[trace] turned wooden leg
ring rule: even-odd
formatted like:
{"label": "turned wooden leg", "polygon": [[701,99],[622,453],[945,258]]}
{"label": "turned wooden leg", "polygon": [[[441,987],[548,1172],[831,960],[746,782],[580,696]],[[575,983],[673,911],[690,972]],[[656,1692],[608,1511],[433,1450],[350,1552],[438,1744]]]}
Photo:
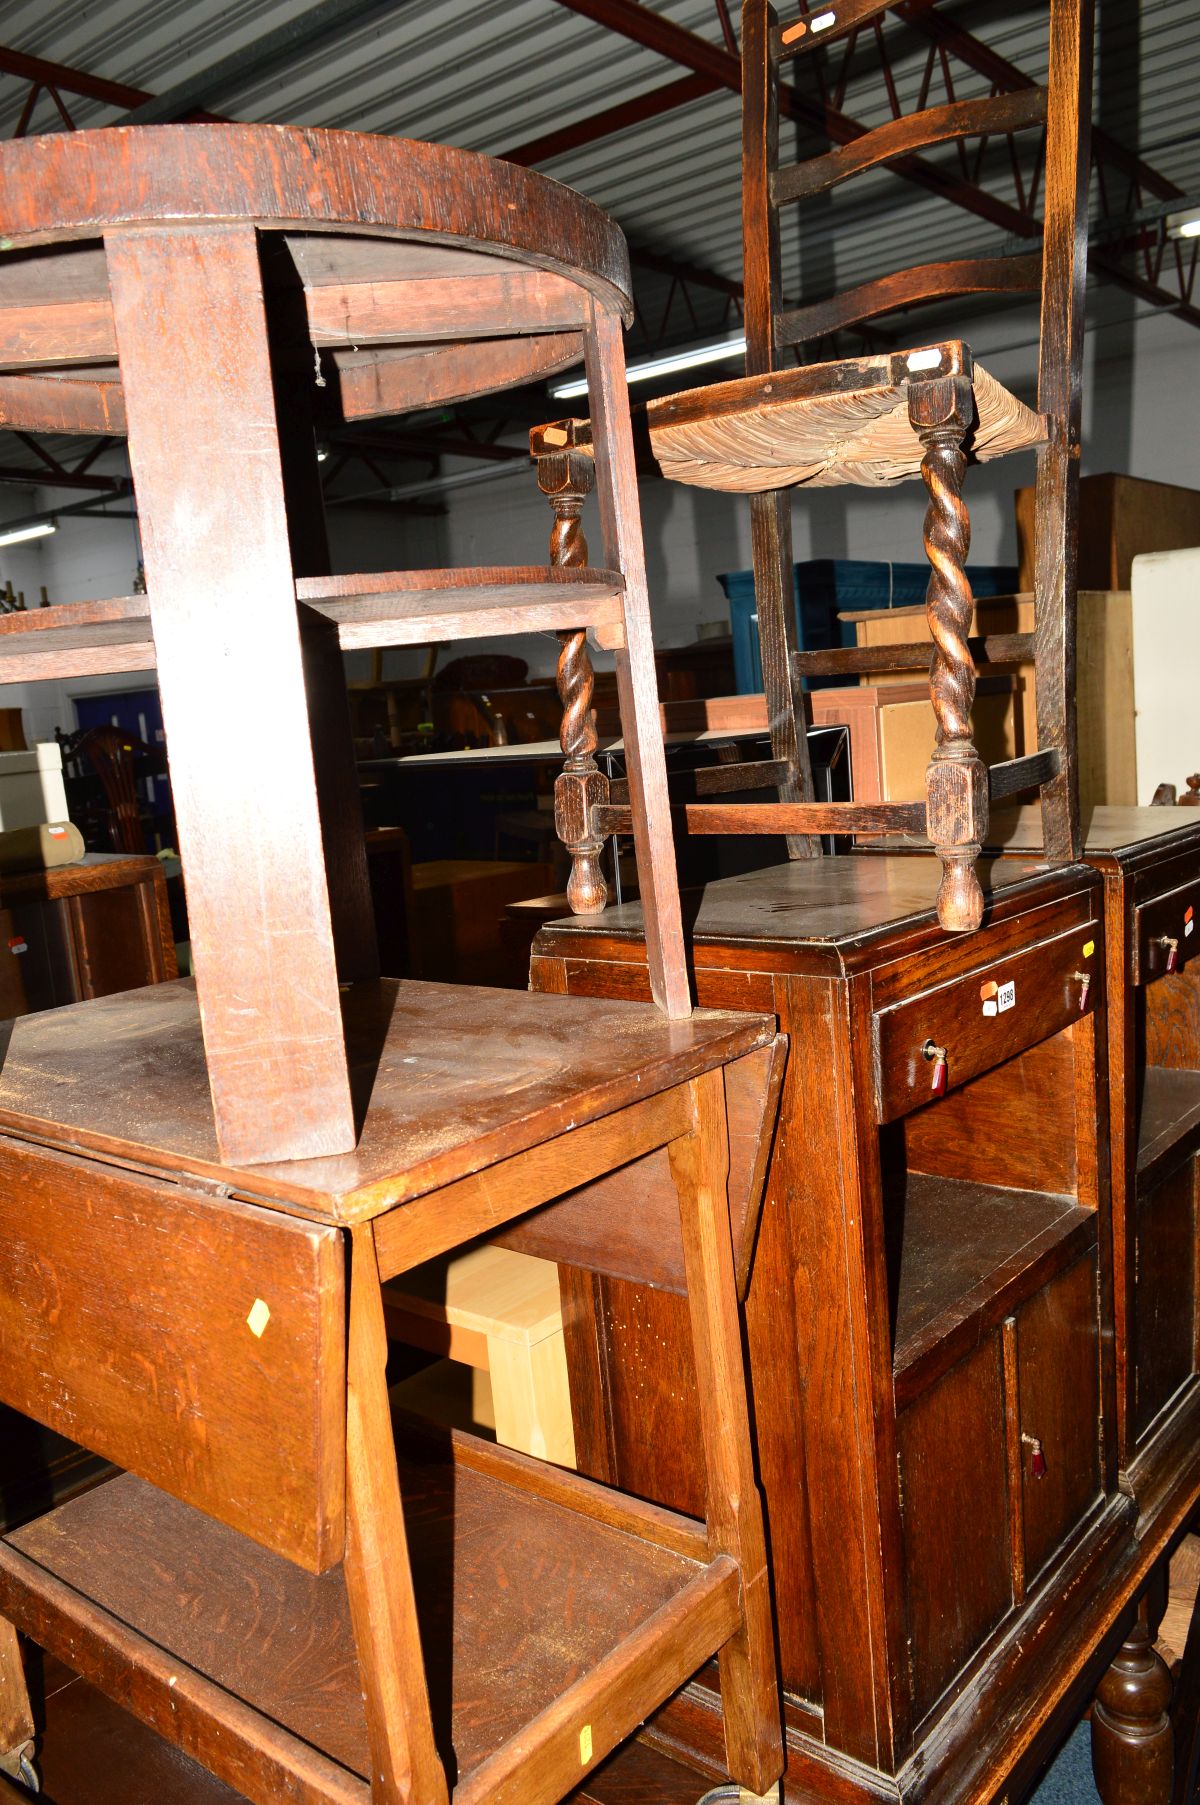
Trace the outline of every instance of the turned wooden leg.
{"label": "turned wooden leg", "polygon": [[387,1340],[373,1230],[368,1223],[353,1231],[348,1369],[347,1438],[347,1542],[344,1575],[360,1668],[372,1764],[371,1805],[448,1805],[447,1782],[434,1740],[410,1567],[386,1384]]}
{"label": "turned wooden leg", "polygon": [[23,1766],[28,1769],[32,1761],[35,1728],[16,1629],[5,1619],[0,1617],[0,1772],[21,1780]]}
{"label": "turned wooden leg", "polygon": [[969,517],[961,495],[965,464],[963,441],[972,423],[974,408],[971,381],[960,375],[909,384],[909,415],[924,448],[922,474],[929,496],[924,532],[926,551],[932,570],[927,596],[927,616],[935,648],[930,671],[931,696],[937,723],[937,743],[927,773],[927,833],[944,868],[936,904],[942,928],[958,932],[977,929],[982,919],[983,898],[975,868],[987,826],[988,788],[986,768],[975,750],[970,722],[977,678],[968,641],[973,603],[965,566],[970,540]]}
{"label": "turned wooden leg", "polygon": [[[602,912],[609,894],[600,864],[605,839],[592,830],[592,807],[608,801],[608,781],[594,761],[597,738],[592,701],[595,681],[584,628],[558,634],[561,648],[557,668],[557,684],[564,711],[559,738],[566,764],[555,785],[555,824],[558,837],[571,853],[572,867],[567,888],[568,903],[575,914]],[[530,449],[537,462],[538,485],[551,502],[555,517],[550,544],[550,562],[553,567],[586,567],[589,552],[581,521],[584,502],[593,485],[595,474],[589,423],[569,419],[531,430]]]}
{"label": "turned wooden leg", "polygon": [[1154,1648],[1144,1600],[1135,1622],[1099,1686],[1092,1712],[1092,1762],[1096,1785],[1104,1805],[1170,1805],[1173,1775],[1173,1733],[1168,1712],[1172,1690],[1169,1672]]}
{"label": "turned wooden leg", "polygon": [[669,1148],[672,1171],[679,1194],[685,1270],[706,1462],[706,1518],[711,1552],[730,1554],[739,1564],[742,1576],[743,1618],[741,1629],[719,1652],[727,1770],[753,1796],[763,1795],[783,1771],[784,1758],[763,1517],[750,1440],[746,1385],[736,1293],[727,1190],[728,1150],[724,1078],[719,1068],[692,1083],[697,1132]]}

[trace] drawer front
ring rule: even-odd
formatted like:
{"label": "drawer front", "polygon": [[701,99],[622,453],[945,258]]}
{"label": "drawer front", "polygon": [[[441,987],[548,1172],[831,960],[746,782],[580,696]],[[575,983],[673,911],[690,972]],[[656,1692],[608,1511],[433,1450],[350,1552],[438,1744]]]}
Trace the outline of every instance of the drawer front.
{"label": "drawer front", "polygon": [[[1027,1301],[1017,1314],[1018,1421],[1023,1439],[1021,1445],[1021,1496],[1026,1580],[1031,1585],[1048,1560],[1101,1495],[1097,1256],[1093,1251]],[[1046,1468],[1035,1470],[1035,1443],[1040,1446]]]}
{"label": "drawer front", "polygon": [[[886,1123],[932,1100],[936,1061],[926,1055],[926,1048],[944,1048],[947,1055],[946,1089],[956,1087],[1060,1031],[1093,1010],[1103,978],[1103,951],[1100,925],[1095,919],[1010,956],[998,958],[950,981],[874,1014],[873,1029],[877,1078],[877,1120]],[[1090,975],[1086,987],[1080,974]]]}
{"label": "drawer front", "polygon": [[0,1139],[0,1401],[316,1572],[340,1559],[344,1544],[345,1329],[342,1239],[335,1229],[133,1175],[102,1164]]}
{"label": "drawer front", "polygon": [[1132,981],[1135,985],[1146,984],[1168,972],[1173,941],[1177,970],[1194,956],[1200,937],[1200,871],[1187,882],[1153,899],[1137,905],[1134,910],[1134,929],[1131,937],[1133,962]]}

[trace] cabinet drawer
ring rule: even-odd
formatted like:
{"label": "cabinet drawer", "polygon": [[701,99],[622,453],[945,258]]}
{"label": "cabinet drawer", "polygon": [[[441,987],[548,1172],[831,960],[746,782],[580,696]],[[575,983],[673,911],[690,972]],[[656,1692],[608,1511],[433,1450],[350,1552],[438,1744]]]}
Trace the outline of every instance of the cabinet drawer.
{"label": "cabinet drawer", "polygon": [[1178,968],[1194,955],[1200,935],[1200,872],[1186,883],[1135,907],[1132,940],[1133,985],[1144,984],[1167,973],[1171,940],[1176,941]]}
{"label": "cabinet drawer", "polygon": [[[872,1023],[877,1079],[877,1120],[887,1122],[931,1101],[934,1065],[924,1050],[930,1045],[945,1048],[948,1056],[947,1088],[954,1088],[1058,1032],[1094,1008],[1104,969],[1100,925],[1095,919],[1014,954],[997,958],[924,993],[874,1013]],[[1092,975],[1085,992],[1079,973]]]}

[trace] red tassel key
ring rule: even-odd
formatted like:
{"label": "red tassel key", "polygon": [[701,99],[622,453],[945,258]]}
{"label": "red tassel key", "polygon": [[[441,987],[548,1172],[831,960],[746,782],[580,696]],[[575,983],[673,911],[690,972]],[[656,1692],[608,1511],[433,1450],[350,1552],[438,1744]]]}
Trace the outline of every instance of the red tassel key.
{"label": "red tassel key", "polygon": [[941,1097],[946,1093],[948,1077],[948,1057],[947,1050],[928,1040],[923,1049],[924,1059],[934,1062],[931,1078],[931,1092],[934,1097]]}
{"label": "red tassel key", "polygon": [[1167,974],[1174,973],[1178,968],[1179,940],[1175,938],[1164,936],[1159,939],[1159,944],[1167,949],[1166,968]]}
{"label": "red tassel key", "polygon": [[1077,971],[1073,973],[1074,979],[1080,983],[1079,1008],[1081,1014],[1085,1012],[1092,979],[1090,973]]}
{"label": "red tassel key", "polygon": [[1039,1438],[1024,1433],[1021,1438],[1023,1443],[1029,1445],[1031,1449],[1031,1472],[1034,1479],[1043,1479],[1047,1473],[1047,1464],[1042,1444]]}

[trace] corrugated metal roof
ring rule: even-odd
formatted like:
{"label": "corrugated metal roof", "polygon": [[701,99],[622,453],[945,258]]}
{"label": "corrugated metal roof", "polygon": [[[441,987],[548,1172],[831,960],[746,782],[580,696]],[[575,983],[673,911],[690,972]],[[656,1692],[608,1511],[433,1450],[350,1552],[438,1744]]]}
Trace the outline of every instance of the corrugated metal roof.
{"label": "corrugated metal roof", "polygon": [[[377,11],[280,67],[227,84],[204,104],[232,118],[330,126],[426,138],[495,154],[679,78],[680,66],[550,0],[409,0]],[[723,91],[544,163],[546,172],[588,194],[620,221],[632,245],[682,259],[737,281],[741,270],[739,100]],[[291,0],[96,0],[47,6],[44,0],[13,0],[0,8],[0,39],[9,46],[157,94],[302,15]],[[1004,235],[995,227],[885,172],[849,184],[784,221],[785,278],[790,292],[810,299],[919,259],[968,255],[1000,247]],[[1096,116],[1114,137],[1139,150],[1184,191],[1200,193],[1200,148],[1193,97],[1200,56],[1200,9],[1195,0],[1127,0],[1099,8]],[[948,0],[940,9],[1037,80],[1046,74],[1046,0],[978,6]],[[869,125],[890,116],[886,95],[868,55],[855,55],[843,109]],[[673,302],[672,337],[720,330],[727,304],[718,291],[697,289]],[[915,101],[928,49],[926,39],[892,20],[897,90],[906,108]],[[653,0],[652,10],[715,44],[723,42],[713,0]],[[638,298],[656,329],[670,294],[669,279],[641,269]],[[27,90],[13,78],[0,78],[0,136],[12,132]],[[67,102],[78,126],[112,123],[120,109],[76,96]],[[987,92],[985,80],[955,65],[956,95]],[[63,129],[48,95],[40,97],[34,129]],[[959,152],[950,145],[926,154],[930,162],[953,165]]]}

